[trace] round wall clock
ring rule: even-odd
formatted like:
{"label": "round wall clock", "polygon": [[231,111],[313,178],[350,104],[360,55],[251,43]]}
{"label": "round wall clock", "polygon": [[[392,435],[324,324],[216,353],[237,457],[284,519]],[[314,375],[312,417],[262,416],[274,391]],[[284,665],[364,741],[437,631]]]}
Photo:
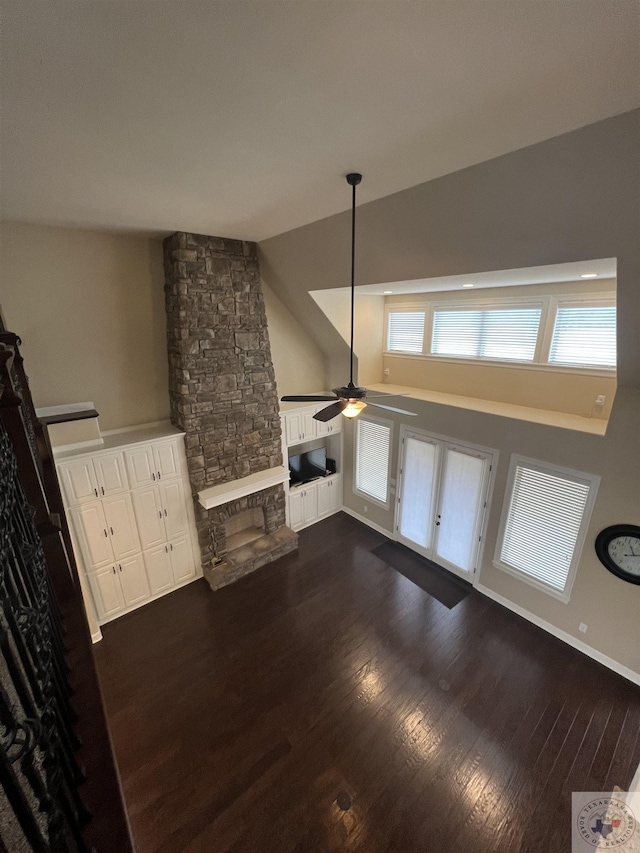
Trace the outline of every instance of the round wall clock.
{"label": "round wall clock", "polygon": [[607,527],[598,534],[595,543],[596,554],[605,567],[611,572],[622,579],[635,584],[640,584],[640,526],[624,524]]}

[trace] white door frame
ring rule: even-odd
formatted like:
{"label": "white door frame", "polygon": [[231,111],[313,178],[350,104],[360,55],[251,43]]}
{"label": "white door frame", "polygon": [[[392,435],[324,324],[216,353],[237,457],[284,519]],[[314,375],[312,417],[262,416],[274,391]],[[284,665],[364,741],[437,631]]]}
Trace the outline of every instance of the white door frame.
{"label": "white door frame", "polygon": [[[471,582],[474,587],[478,585],[484,550],[488,520],[492,499],[499,453],[497,449],[476,444],[402,424],[400,429],[396,494],[393,534],[395,539],[416,552],[440,564],[446,564],[441,558],[437,561],[423,552],[419,547],[400,536],[399,532],[400,512],[400,502],[403,485],[402,480],[405,440],[408,435],[449,446],[453,450],[458,449],[464,452],[474,452],[486,457],[488,464],[486,468],[482,488],[485,495],[485,504],[480,522],[477,529],[480,540],[476,555],[475,564],[472,572],[462,573],[457,566],[443,565],[448,571]],[[434,480],[437,484],[434,493],[439,505],[441,497],[440,492],[444,461],[444,454],[439,446]],[[435,527],[431,537],[431,551],[435,543]],[[433,516],[435,522],[437,509],[434,505]]]}

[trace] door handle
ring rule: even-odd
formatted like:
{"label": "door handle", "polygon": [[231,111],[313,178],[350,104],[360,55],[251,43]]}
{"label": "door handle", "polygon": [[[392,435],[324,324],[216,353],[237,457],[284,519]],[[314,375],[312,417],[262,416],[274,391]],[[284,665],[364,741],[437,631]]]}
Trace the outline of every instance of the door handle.
{"label": "door handle", "polygon": [[436,521],[436,526],[440,526],[440,521]]}

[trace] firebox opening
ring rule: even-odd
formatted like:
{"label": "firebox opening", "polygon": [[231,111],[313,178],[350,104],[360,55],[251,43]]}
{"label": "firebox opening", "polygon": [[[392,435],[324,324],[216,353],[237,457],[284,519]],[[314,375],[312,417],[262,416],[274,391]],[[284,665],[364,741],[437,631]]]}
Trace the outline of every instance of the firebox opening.
{"label": "firebox opening", "polygon": [[262,507],[252,508],[232,516],[225,524],[225,529],[227,552],[231,551],[246,545],[265,535],[264,511]]}

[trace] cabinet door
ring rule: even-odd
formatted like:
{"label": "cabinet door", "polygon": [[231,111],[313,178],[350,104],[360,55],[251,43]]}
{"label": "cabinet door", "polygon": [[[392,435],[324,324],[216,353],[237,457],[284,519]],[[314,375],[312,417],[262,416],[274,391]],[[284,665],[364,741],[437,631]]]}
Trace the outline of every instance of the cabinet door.
{"label": "cabinet door", "polygon": [[140,486],[151,485],[157,481],[156,465],[152,445],[141,445],[126,451],[124,454],[132,488],[136,488]]}
{"label": "cabinet door", "polygon": [[124,599],[126,607],[130,607],[140,603],[146,600],[150,597],[150,590],[144,563],[142,556],[138,554],[133,557],[128,558],[118,562],[117,566]]}
{"label": "cabinet door", "polygon": [[181,475],[179,449],[177,441],[173,441],[155,445],[153,449],[157,476],[159,480],[180,477]]}
{"label": "cabinet door", "polygon": [[59,470],[68,502],[70,506],[79,504],[94,500],[100,496],[93,465],[90,459],[84,459],[59,465]]}
{"label": "cabinet door", "polygon": [[116,615],[125,609],[125,603],[118,574],[115,566],[111,565],[106,568],[88,575],[95,602],[99,620],[104,621]]}
{"label": "cabinet door", "polygon": [[167,483],[163,483],[160,487],[160,491],[163,508],[163,513],[168,539],[172,539],[186,533],[188,529],[188,521],[183,484],[181,480],[175,480]]}
{"label": "cabinet door", "polygon": [[125,494],[118,496],[106,498],[102,501],[108,529],[110,534],[114,555],[117,561],[130,556],[141,550],[130,494]]}
{"label": "cabinet door", "polygon": [[171,542],[169,546],[169,551],[175,584],[185,582],[188,578],[195,576],[196,572],[195,565],[192,553],[190,542],[188,537],[182,537]]}
{"label": "cabinet door", "polygon": [[107,496],[127,492],[129,487],[125,469],[123,454],[119,453],[104,455],[94,458],[93,462],[101,496]]}
{"label": "cabinet door", "polygon": [[143,553],[152,595],[156,595],[172,588],[175,584],[171,559],[169,553],[169,544],[162,544]]}
{"label": "cabinet door", "polygon": [[107,527],[107,523],[101,501],[96,501],[85,506],[72,510],[71,513],[76,533],[80,542],[83,555],[89,561],[84,570],[88,571],[114,561],[114,555]]}
{"label": "cabinet door", "polygon": [[287,445],[294,445],[301,442],[303,435],[302,422],[302,417],[301,413],[291,413],[285,415],[285,424]]}
{"label": "cabinet door", "polygon": [[317,514],[320,519],[332,511],[332,491],[333,481],[329,479],[319,480],[316,487],[317,491]]}
{"label": "cabinet door", "polygon": [[289,519],[291,528],[295,531],[304,524],[303,491],[293,491],[289,493]]}
{"label": "cabinet door", "polygon": [[330,480],[330,509],[332,513],[340,509],[342,505],[342,478],[340,474],[336,474]]}
{"label": "cabinet door", "polygon": [[304,492],[304,524],[310,524],[318,518],[318,497],[317,486],[316,484],[305,487]]}
{"label": "cabinet door", "polygon": [[316,427],[317,422],[313,417],[315,411],[315,407],[314,409],[307,411],[302,414],[302,437],[305,441],[317,437]]}
{"label": "cabinet door", "polygon": [[150,487],[135,490],[132,494],[133,505],[142,547],[143,550],[165,542],[167,538],[160,489],[154,485]]}

